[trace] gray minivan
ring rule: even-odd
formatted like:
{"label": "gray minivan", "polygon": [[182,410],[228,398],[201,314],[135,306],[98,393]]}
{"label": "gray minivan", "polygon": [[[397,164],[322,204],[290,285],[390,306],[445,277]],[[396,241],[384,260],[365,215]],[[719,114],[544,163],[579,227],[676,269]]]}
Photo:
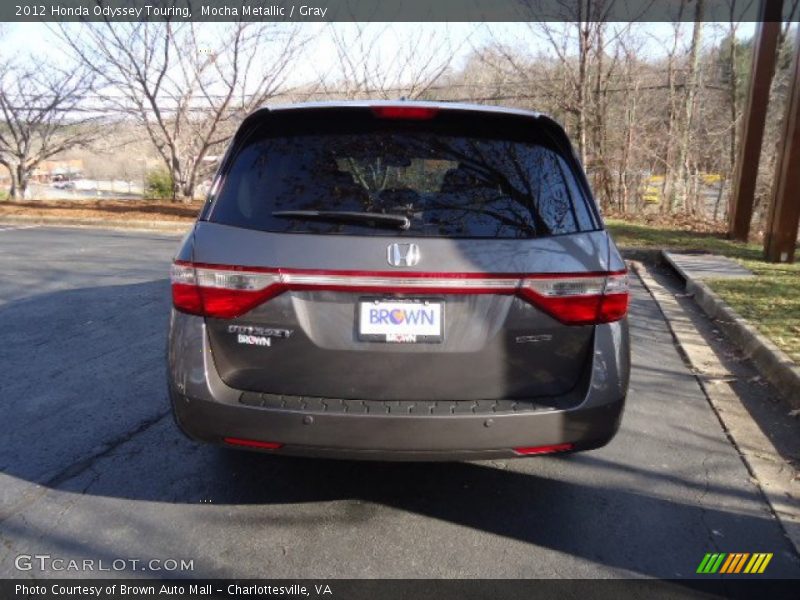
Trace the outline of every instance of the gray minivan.
{"label": "gray minivan", "polygon": [[202,212],[176,256],[171,270],[172,300],[168,355],[169,390],[177,423],[191,439],[283,454],[398,460],[456,460],[522,456],[591,449],[607,444],[619,427],[629,381],[628,278],[625,265],[603,225],[584,173],[563,129],[549,117],[522,110],[448,103],[364,101],[289,105],[262,109],[245,118],[223,159]]}

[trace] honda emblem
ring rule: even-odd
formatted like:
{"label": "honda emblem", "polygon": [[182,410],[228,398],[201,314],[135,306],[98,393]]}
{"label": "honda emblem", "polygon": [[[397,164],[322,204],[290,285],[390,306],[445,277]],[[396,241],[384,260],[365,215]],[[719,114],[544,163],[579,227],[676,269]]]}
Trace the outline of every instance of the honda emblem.
{"label": "honda emblem", "polygon": [[396,243],[388,246],[387,251],[387,259],[389,264],[396,267],[407,267],[416,266],[420,260],[420,250],[418,245],[413,243],[405,244],[400,244]]}

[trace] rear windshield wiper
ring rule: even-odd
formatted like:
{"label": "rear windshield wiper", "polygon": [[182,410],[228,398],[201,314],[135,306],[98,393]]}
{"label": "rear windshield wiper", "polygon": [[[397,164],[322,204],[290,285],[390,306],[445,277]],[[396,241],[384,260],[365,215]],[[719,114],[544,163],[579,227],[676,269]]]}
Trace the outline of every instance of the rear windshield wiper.
{"label": "rear windshield wiper", "polygon": [[406,230],[410,228],[411,223],[408,217],[402,215],[368,212],[348,211],[285,210],[272,212],[272,217],[338,222],[345,222],[370,225],[375,227],[384,226]]}

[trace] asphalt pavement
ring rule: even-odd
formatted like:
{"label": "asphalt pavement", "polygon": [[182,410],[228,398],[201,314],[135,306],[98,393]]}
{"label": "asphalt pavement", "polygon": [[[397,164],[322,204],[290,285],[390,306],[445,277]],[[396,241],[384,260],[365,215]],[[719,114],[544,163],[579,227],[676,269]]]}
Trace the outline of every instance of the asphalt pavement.
{"label": "asphalt pavement", "polygon": [[[168,264],[179,242],[176,236],[99,230],[4,227],[0,235],[0,577],[98,576],[267,577],[315,578],[344,577],[691,577],[707,552],[774,552],[765,576],[800,578],[800,561],[679,352],[657,306],[638,281],[634,281],[631,314],[634,371],[621,431],[608,447],[583,454],[473,463],[360,463],[272,457],[195,444],[182,436],[172,422],[165,386],[165,344],[169,305]],[[94,573],[25,567],[16,557],[42,555],[57,558],[125,567]],[[168,573],[147,571],[150,559],[192,561],[192,568]]]}

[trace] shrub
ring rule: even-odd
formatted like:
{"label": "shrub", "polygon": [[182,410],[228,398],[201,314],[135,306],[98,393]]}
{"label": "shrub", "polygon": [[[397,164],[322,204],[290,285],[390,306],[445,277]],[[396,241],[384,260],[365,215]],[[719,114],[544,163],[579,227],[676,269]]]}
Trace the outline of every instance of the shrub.
{"label": "shrub", "polygon": [[146,177],[146,187],[145,192],[148,197],[160,199],[173,198],[173,180],[171,174],[164,169],[157,169],[149,172]]}

